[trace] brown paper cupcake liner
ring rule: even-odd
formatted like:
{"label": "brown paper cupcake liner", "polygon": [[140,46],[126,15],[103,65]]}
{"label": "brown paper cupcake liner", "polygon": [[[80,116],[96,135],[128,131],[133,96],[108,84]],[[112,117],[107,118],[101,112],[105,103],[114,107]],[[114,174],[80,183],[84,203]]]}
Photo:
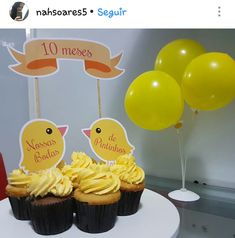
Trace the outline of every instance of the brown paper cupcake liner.
{"label": "brown paper cupcake liner", "polygon": [[16,197],[8,196],[10,203],[14,217],[19,220],[30,220],[30,213],[29,211],[30,201],[28,197]]}
{"label": "brown paper cupcake liner", "polygon": [[117,207],[118,207],[117,203],[106,205],[89,205],[88,203],[76,201],[76,213],[75,222],[78,228],[83,231],[85,232],[92,233],[98,233],[105,232],[113,228],[114,227],[117,215]]}
{"label": "brown paper cupcake liner", "polygon": [[36,203],[32,202],[30,207],[31,219],[32,226],[36,233],[44,235],[51,235],[61,233],[65,231],[71,227],[73,222],[72,200],[70,198],[65,200],[64,200],[57,203],[46,205],[39,205]]}
{"label": "brown paper cupcake liner", "polygon": [[118,203],[118,213],[117,211],[118,216],[124,216],[131,215],[137,212],[139,207],[140,199],[143,192],[143,190],[141,191],[131,192],[121,191],[121,198]]}

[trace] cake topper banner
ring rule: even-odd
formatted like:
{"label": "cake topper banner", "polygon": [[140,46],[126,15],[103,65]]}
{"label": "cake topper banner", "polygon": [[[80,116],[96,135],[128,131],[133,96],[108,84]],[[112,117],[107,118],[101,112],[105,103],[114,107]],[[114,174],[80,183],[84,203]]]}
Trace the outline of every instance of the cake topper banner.
{"label": "cake topper banner", "polygon": [[116,120],[111,118],[102,118],[95,121],[91,124],[90,128],[83,129],[82,132],[86,135],[89,140],[89,143],[92,150],[97,156],[99,158],[104,161],[108,163],[114,161],[121,155],[128,154],[132,154],[134,149],[135,149],[133,145],[129,142],[126,131],[122,124]]}
{"label": "cake topper banner", "polygon": [[25,76],[40,77],[44,77],[55,73],[59,70],[58,59],[84,60],[84,68],[85,72],[92,76],[96,78],[104,79],[109,78],[115,78],[121,75],[125,71],[117,67],[117,66],[121,59],[123,53],[121,53],[115,57],[111,58],[110,50],[108,47],[96,42],[81,40],[73,40],[51,39],[38,39],[25,42],[24,47],[24,52],[22,53],[12,48],[7,48],[12,56],[18,63],[14,65],[10,65],[9,68],[14,71],[18,74]]}
{"label": "cake topper banner", "polygon": [[48,169],[57,165],[62,160],[65,150],[65,142],[64,137],[68,129],[67,125],[62,126],[58,126],[51,121],[44,119],[36,119],[27,122],[22,128],[20,134],[19,140],[21,152],[21,158],[19,166],[26,172],[31,172],[43,170]]}

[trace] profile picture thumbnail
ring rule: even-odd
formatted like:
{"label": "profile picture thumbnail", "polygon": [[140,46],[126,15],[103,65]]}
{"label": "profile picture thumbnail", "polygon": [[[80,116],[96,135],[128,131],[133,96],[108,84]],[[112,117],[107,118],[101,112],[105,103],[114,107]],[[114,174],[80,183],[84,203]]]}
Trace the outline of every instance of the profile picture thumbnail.
{"label": "profile picture thumbnail", "polygon": [[29,10],[27,6],[24,2],[15,2],[10,9],[10,16],[13,20],[17,21],[21,21],[25,20],[28,16],[29,14]]}

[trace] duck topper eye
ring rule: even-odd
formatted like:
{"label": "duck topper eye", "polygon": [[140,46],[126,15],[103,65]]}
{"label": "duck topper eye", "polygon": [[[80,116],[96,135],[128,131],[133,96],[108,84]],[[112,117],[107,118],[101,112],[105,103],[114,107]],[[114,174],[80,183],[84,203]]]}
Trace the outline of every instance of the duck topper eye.
{"label": "duck topper eye", "polygon": [[46,131],[47,134],[52,134],[52,132],[53,132],[51,128],[47,128]]}
{"label": "duck topper eye", "polygon": [[101,133],[101,129],[100,128],[96,128],[96,132],[99,133]]}

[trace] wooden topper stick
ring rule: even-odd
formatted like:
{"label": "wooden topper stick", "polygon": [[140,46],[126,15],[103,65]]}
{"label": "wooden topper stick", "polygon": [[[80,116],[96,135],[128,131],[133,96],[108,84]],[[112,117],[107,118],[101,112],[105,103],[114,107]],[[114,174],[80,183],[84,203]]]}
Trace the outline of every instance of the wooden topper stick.
{"label": "wooden topper stick", "polygon": [[41,112],[40,101],[40,97],[39,84],[39,80],[36,76],[34,80],[35,96],[35,106],[36,118],[40,118],[41,116]]}
{"label": "wooden topper stick", "polygon": [[102,113],[101,100],[101,96],[100,83],[100,79],[97,79],[97,88],[98,102],[98,114],[100,119],[102,117]]}
{"label": "wooden topper stick", "polygon": [[[31,115],[34,119],[34,117],[39,118],[41,117],[41,110],[40,99],[39,84],[39,80],[36,76],[31,83],[32,79],[29,79],[29,88],[33,90],[34,101],[33,104],[34,102],[33,110],[34,108],[33,116]],[[28,28],[26,28],[26,40],[28,41],[32,39],[32,38],[36,38],[36,30]]]}

